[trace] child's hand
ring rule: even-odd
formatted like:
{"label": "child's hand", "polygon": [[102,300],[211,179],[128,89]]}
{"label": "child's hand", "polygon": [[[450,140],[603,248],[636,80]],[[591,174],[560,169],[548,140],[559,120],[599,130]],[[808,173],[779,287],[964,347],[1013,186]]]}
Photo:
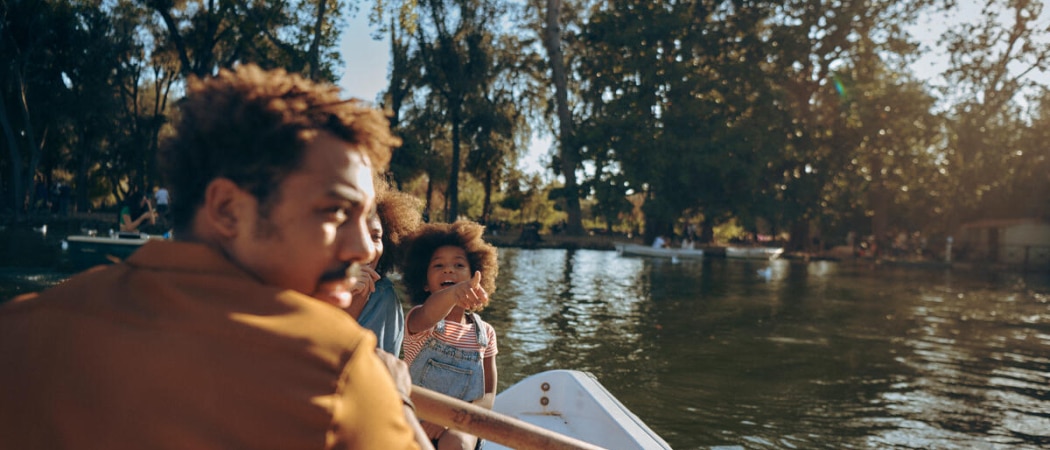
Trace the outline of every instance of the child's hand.
{"label": "child's hand", "polygon": [[379,280],[380,276],[372,267],[366,265],[362,266],[356,282],[353,286],[350,287],[350,292],[353,298],[367,297],[375,291],[375,282]]}
{"label": "child's hand", "polygon": [[480,286],[481,278],[481,272],[476,270],[471,279],[457,284],[453,287],[456,298],[456,304],[467,310],[472,310],[476,308],[484,306],[488,303],[488,296],[486,291]]}

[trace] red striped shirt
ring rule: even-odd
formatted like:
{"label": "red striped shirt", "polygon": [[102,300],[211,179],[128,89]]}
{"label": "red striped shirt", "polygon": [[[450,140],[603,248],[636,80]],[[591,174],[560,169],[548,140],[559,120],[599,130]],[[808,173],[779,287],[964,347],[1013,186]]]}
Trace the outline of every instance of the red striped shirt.
{"label": "red striped shirt", "polygon": [[[459,349],[479,351],[474,322],[462,323],[446,321],[444,334],[435,334],[435,327],[413,334],[406,331],[403,346],[404,361],[410,365],[429,339],[435,339]],[[493,327],[486,322],[483,322],[485,332],[488,338],[488,344],[482,352],[482,358],[495,356],[498,352],[496,341],[496,335]],[[406,319],[412,315],[420,306],[416,306],[406,314]]]}

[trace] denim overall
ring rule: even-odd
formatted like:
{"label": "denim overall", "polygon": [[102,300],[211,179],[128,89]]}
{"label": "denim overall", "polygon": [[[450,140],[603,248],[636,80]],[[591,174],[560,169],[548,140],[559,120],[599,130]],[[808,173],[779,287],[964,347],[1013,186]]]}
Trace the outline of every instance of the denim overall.
{"label": "denim overall", "polygon": [[[482,320],[477,315],[467,312],[467,319],[475,324],[479,350],[465,350],[454,347],[435,338],[429,339],[409,367],[413,384],[470,402],[484,395],[485,381],[482,355],[488,343]],[[443,318],[435,326],[435,334],[445,334],[445,322]]]}

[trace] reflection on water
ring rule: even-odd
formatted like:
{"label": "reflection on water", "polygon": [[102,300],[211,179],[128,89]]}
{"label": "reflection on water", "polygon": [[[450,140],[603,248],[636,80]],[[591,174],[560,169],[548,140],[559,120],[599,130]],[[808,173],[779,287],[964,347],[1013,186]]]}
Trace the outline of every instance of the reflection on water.
{"label": "reflection on water", "polygon": [[0,304],[5,302],[20,294],[42,290],[60,283],[70,276],[69,273],[50,270],[36,269],[8,268],[0,268]]}
{"label": "reflection on water", "polygon": [[[498,330],[500,351],[498,362],[501,389],[531,374],[556,367],[592,371],[605,386],[676,449],[713,448],[1042,448],[1050,445],[1050,276],[871,267],[824,262],[710,260],[673,262],[665,260],[621,257],[610,251],[521,250],[501,248],[499,288],[484,316]],[[67,274],[19,269],[0,269],[0,298],[59,283]]]}
{"label": "reflection on water", "polygon": [[1048,277],[843,265],[831,262],[745,261],[714,259],[678,262],[617,256],[614,252],[502,249],[499,289],[485,315],[499,332],[501,389],[530,374],[552,368],[588,370],[676,449],[720,447],[776,448],[1038,448],[1050,445],[1050,285]]}

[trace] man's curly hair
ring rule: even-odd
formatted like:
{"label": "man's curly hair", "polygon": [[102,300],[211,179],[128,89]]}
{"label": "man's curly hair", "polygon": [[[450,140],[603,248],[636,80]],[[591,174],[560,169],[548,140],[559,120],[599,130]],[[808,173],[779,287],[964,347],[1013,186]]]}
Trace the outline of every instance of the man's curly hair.
{"label": "man's curly hair", "polygon": [[376,212],[383,230],[382,240],[384,250],[376,271],[382,275],[393,269],[400,269],[403,265],[407,240],[422,223],[422,201],[413,196],[397,190],[381,179],[377,178],[375,183],[376,191]]}
{"label": "man's curly hair", "polygon": [[175,136],[165,142],[159,156],[165,177],[171,185],[171,214],[176,232],[188,230],[194,215],[203,201],[206,187],[215,178],[227,178],[256,197],[260,204],[260,213],[265,217],[274,201],[279,187],[286,176],[301,166],[307,145],[322,132],[328,132],[350,144],[370,160],[374,169],[381,172],[389,162],[391,149],[401,144],[391,133],[388,120],[383,114],[359,100],[341,100],[337,86],[313,82],[280,69],[266,71],[255,65],[242,65],[234,69],[222,69],[216,77],[203,79],[192,77],[188,81],[186,97],[179,104],[180,116],[175,126]]}
{"label": "man's curly hair", "polygon": [[[466,252],[472,275],[476,270],[481,272],[481,286],[490,296],[495,292],[498,273],[498,249],[483,240],[484,226],[471,221],[460,220],[450,224],[442,223],[423,224],[411,238],[405,264],[403,281],[408,291],[410,299],[414,305],[422,305],[430,295],[425,290],[427,283],[427,270],[430,264],[431,258],[438,248],[445,246],[455,246],[463,248]],[[475,309],[482,310],[483,306]]]}

